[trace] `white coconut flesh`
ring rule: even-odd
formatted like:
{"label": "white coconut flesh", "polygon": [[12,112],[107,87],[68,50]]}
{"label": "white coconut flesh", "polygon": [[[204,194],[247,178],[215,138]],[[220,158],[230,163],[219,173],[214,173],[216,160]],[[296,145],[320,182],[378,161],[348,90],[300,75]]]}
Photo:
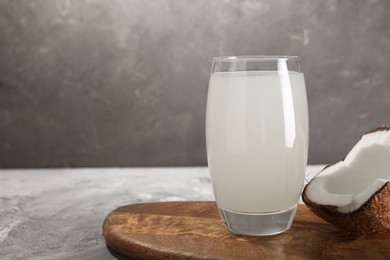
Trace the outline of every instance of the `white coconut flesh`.
{"label": "white coconut flesh", "polygon": [[390,130],[379,130],[374,132],[364,135],[348,154],[346,158],[338,163],[330,166],[325,169],[312,180],[306,188],[305,195],[309,200],[317,204],[335,206],[340,213],[349,213],[358,209],[366,202],[390,180]]}

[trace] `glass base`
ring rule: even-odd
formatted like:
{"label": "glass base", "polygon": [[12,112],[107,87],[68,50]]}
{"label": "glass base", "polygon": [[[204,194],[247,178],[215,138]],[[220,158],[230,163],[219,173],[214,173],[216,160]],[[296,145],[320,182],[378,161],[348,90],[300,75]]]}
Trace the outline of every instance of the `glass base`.
{"label": "glass base", "polygon": [[221,215],[224,222],[226,228],[233,233],[241,235],[260,236],[265,236],[278,234],[288,230],[291,225],[297,209],[297,205],[296,205],[286,210],[266,213],[250,213],[231,211],[232,210],[219,209]]}

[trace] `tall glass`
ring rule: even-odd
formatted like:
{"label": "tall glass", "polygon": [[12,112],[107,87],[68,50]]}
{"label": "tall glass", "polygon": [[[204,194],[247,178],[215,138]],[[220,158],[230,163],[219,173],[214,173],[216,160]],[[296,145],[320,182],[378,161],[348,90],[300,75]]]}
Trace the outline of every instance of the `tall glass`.
{"label": "tall glass", "polygon": [[303,186],[308,152],[308,109],[304,76],[301,70],[299,57],[291,56],[242,56],[240,57],[216,57],[213,61],[208,93],[206,123],[206,135],[208,163],[215,196],[221,216],[227,229],[236,234],[251,235],[271,235],[280,233],[289,229],[295,214]]}

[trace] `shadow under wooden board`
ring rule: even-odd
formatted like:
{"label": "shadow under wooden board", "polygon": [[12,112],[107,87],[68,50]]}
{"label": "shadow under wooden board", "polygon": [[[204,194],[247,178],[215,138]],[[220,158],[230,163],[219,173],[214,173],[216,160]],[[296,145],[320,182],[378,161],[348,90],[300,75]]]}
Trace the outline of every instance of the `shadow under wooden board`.
{"label": "shadow under wooden board", "polygon": [[320,258],[343,259],[347,258],[362,259],[390,259],[390,234],[377,234],[352,237],[340,231],[335,227],[316,216],[304,205],[299,205],[296,216],[290,230],[278,235],[263,237],[238,236],[231,233],[225,229],[219,216],[215,202],[160,202],[156,203],[146,203],[123,206],[110,213],[106,218],[103,225],[103,232],[107,245],[116,251],[134,259],[246,259],[316,259]]}

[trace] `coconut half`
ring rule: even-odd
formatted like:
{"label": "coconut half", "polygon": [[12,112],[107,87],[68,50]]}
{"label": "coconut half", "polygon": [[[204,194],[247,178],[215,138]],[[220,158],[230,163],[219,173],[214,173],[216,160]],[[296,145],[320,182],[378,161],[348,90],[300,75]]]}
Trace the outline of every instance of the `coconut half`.
{"label": "coconut half", "polygon": [[336,225],[340,228],[349,231],[353,233],[390,232],[390,127],[382,126],[364,135],[360,140],[352,149],[344,160],[332,165],[326,167],[309,182],[304,189],[302,196],[303,201],[312,211],[325,220]]}

